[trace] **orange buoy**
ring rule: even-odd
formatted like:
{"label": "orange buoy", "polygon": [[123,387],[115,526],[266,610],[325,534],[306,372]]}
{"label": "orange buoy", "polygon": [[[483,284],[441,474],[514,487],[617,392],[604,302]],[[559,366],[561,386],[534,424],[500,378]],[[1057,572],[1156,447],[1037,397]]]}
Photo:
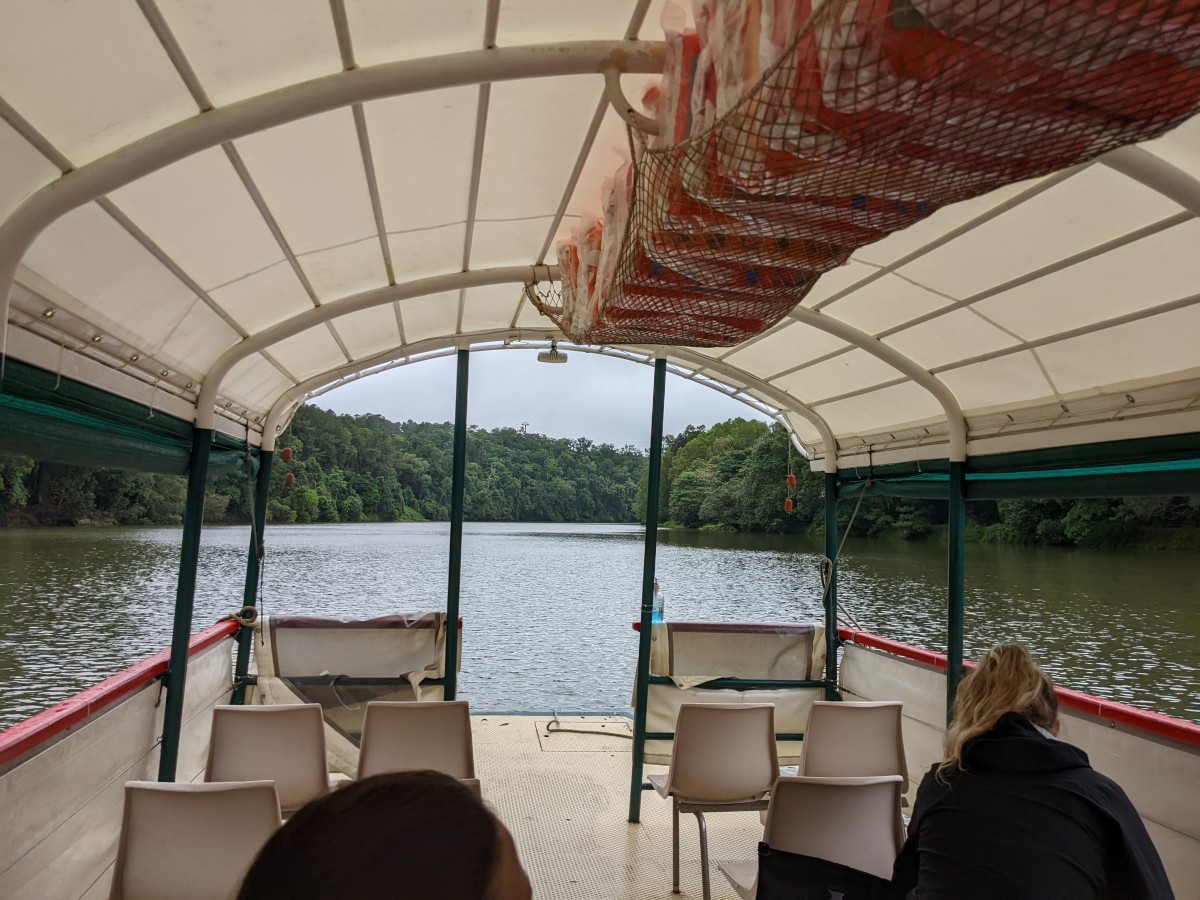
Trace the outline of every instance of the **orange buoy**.
{"label": "orange buoy", "polygon": [[787,486],[791,489],[796,487],[797,483],[797,479],[795,475],[790,472],[787,476]]}
{"label": "orange buoy", "polygon": [[282,451],[282,459],[286,462],[291,461],[293,457],[293,450],[289,447],[285,447]]}
{"label": "orange buoy", "polygon": [[791,513],[793,509],[794,505],[792,498],[786,498],[784,502],[784,506],[785,512]]}
{"label": "orange buoy", "polygon": [[294,484],[295,480],[295,475],[290,472],[285,475],[284,480],[286,485],[290,487]]}

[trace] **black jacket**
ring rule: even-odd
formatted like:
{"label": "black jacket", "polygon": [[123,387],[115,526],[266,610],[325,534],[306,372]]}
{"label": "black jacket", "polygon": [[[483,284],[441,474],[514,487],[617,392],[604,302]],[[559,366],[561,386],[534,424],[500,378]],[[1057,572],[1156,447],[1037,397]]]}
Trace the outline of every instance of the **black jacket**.
{"label": "black jacket", "polygon": [[907,839],[894,867],[893,884],[901,893],[917,887],[920,900],[954,897],[1005,898],[1173,898],[1160,858],[1129,799],[1115,782],[1091,768],[1085,753],[1072,745],[1043,736],[1026,718],[1010,712],[989,732],[967,742],[963,751],[964,770],[950,769],[939,780],[933,767],[919,787]]}

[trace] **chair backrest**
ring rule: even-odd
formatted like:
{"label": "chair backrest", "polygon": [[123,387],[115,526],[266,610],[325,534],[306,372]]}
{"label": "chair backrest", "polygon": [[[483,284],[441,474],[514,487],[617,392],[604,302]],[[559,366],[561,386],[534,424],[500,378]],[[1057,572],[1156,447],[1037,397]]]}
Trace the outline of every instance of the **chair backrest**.
{"label": "chair backrest", "polygon": [[898,701],[861,702],[817,701],[812,706],[806,728],[799,771],[803,775],[828,777],[890,775],[901,775],[903,792],[908,789],[908,777],[901,726],[902,703]]}
{"label": "chair backrest", "polygon": [[430,769],[461,779],[475,779],[475,770],[469,708],[468,701],[373,702],[367,704],[362,733],[358,772],[359,779],[387,772]]}
{"label": "chair backrest", "polygon": [[208,782],[251,780],[271,780],[275,782],[284,814],[288,815],[312,799],[326,793],[329,789],[322,707],[316,704],[272,706],[214,706],[208,761],[205,778]]}
{"label": "chair backrest", "polygon": [[891,879],[893,864],[903,842],[903,832],[900,807],[902,778],[897,775],[868,777],[839,777],[783,776],[778,779],[772,792],[763,840],[773,849],[815,857],[843,865],[887,879]]}
{"label": "chair backrest", "polygon": [[716,802],[730,802],[759,798],[770,790],[779,772],[775,737],[773,704],[700,704],[681,704],[676,724],[668,782],[668,792],[680,799]]}
{"label": "chair backrest", "polygon": [[112,900],[185,900],[233,896],[257,853],[280,825],[280,807],[274,784],[268,781],[180,784],[135,781],[126,784],[124,810],[111,891]]}

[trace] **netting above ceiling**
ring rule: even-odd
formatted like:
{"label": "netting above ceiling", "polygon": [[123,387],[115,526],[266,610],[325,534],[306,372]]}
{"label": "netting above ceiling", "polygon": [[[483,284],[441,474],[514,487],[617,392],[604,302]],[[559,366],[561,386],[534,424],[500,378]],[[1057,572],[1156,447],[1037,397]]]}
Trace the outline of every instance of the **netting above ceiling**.
{"label": "netting above ceiling", "polygon": [[1161,135],[1200,109],[1200,0],[829,0],[813,9],[810,0],[705,0],[698,5],[696,31],[667,31],[667,60],[661,88],[648,91],[645,100],[659,121],[657,137],[632,132],[635,161],[620,168],[606,193],[603,219],[587,219],[557,248],[564,283],[561,306],[530,291],[530,299],[576,343],[731,346],[775,324],[804,297],[822,273],[845,263],[856,249],[925,218],[942,206],[1091,159],[1115,148]]}

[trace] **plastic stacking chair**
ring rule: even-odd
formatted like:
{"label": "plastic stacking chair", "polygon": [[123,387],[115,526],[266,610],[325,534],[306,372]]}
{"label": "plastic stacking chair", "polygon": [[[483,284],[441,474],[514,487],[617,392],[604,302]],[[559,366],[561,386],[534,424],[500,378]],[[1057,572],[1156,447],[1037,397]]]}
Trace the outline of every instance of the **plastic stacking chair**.
{"label": "plastic stacking chair", "polygon": [[468,701],[437,701],[391,702],[374,701],[367,704],[362,733],[358,773],[360,779],[383,773],[425,769],[438,771],[469,783],[476,778]]}
{"label": "plastic stacking chair", "polygon": [[673,892],[679,893],[679,816],[682,811],[696,814],[700,840],[703,898],[710,898],[707,833],[704,812],[766,809],[768,795],[778,774],[773,704],[682,704],[678,713],[670,767],[666,774],[650,774],[647,778],[660,795],[671,799],[673,804]]}
{"label": "plastic stacking chair", "polygon": [[[898,775],[867,777],[837,777],[785,776],[779,778],[772,792],[763,841],[769,850],[813,858],[849,868],[883,880],[890,879],[894,862],[903,841],[900,804],[902,778]],[[758,894],[759,861],[718,863],[721,871],[744,900],[754,900]],[[799,895],[801,884],[797,881],[795,895]]]}
{"label": "plastic stacking chair", "polygon": [[899,775],[902,779],[902,794],[909,786],[901,726],[902,703],[898,701],[860,702],[816,701],[812,706],[806,727],[799,773],[808,776],[836,777],[849,776]]}
{"label": "plastic stacking chair", "polygon": [[284,816],[288,816],[309,801],[328,792],[329,786],[322,708],[317,704],[272,706],[215,706],[205,780],[211,782],[266,779],[275,782]]}
{"label": "plastic stacking chair", "polygon": [[125,786],[125,804],[110,897],[114,900],[196,900],[233,896],[256,854],[281,824],[279,802],[273,782],[266,781],[194,784],[131,782]]}

